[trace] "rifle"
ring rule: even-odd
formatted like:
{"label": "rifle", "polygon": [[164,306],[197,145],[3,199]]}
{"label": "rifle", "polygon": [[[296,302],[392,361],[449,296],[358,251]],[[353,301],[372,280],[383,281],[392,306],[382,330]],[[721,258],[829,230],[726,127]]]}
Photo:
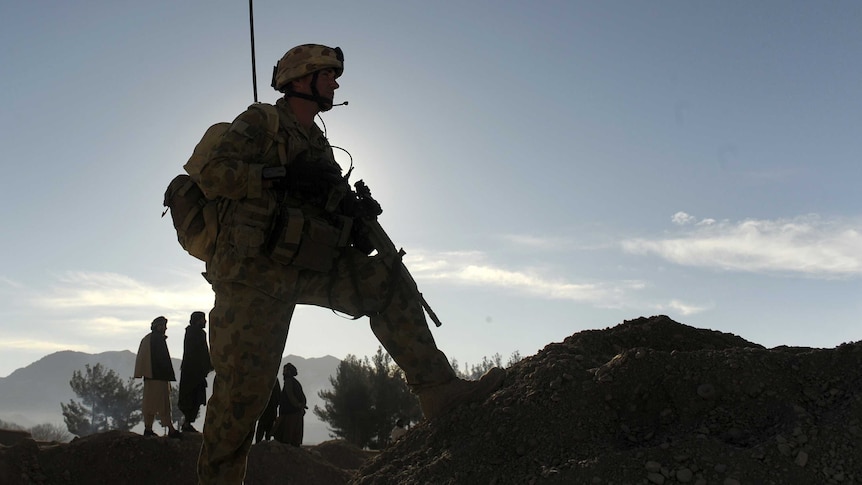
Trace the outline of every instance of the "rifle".
{"label": "rifle", "polygon": [[379,204],[371,195],[370,188],[360,179],[354,184],[357,203],[356,214],[358,219],[364,227],[364,236],[368,238],[369,246],[379,254],[384,256],[396,255],[402,277],[409,282],[419,299],[423,308],[438,328],[442,323],[429,305],[420,291],[417,284],[403,262],[403,257],[406,253],[403,248],[396,248],[393,242],[377,220],[377,216],[383,212]]}

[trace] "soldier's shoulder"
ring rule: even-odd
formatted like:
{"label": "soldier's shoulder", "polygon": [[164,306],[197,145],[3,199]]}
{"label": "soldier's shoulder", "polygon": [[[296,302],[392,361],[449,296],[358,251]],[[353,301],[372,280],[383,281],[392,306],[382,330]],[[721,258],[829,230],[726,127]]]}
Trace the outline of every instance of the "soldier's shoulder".
{"label": "soldier's shoulder", "polygon": [[227,131],[232,134],[240,135],[247,138],[254,138],[267,131],[270,123],[270,118],[274,112],[272,105],[266,105],[271,108],[265,108],[260,103],[250,106],[236,117],[231,124]]}

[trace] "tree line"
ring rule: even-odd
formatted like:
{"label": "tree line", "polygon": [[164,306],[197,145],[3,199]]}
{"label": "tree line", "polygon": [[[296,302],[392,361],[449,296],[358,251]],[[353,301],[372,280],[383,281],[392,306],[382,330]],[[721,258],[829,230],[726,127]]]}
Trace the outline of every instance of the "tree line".
{"label": "tree line", "polygon": [[[409,391],[403,372],[379,346],[375,356],[361,358],[349,355],[339,363],[335,375],[328,378],[331,388],[319,391],[318,395],[324,402],[324,406],[314,406],[313,413],[327,424],[331,437],[345,440],[361,448],[380,449],[389,444],[389,434],[399,417],[408,423],[421,421],[422,416],[417,397]],[[73,436],[85,436],[110,430],[129,431],[143,420],[141,408],[143,385],[132,377],[124,381],[116,372],[98,363],[73,372],[70,385],[78,400],[72,399],[60,405],[68,433],[58,426],[46,424],[27,429],[36,440],[67,442]],[[459,378],[476,379],[493,366],[503,367],[502,357],[496,353],[493,357],[486,357],[478,364],[460,366],[457,360],[452,359],[451,364]],[[177,409],[178,395],[176,386],[171,385],[172,415],[179,419],[181,412]],[[506,362],[506,368],[522,358],[515,351]],[[8,429],[24,429],[20,426],[0,421],[0,427]]]}
{"label": "tree line", "polygon": [[[313,411],[316,416],[329,425],[328,430],[333,438],[341,438],[362,448],[381,449],[389,444],[389,434],[399,417],[408,423],[421,421],[422,416],[418,398],[410,392],[403,372],[379,346],[377,352],[372,358],[360,359],[350,354],[340,362],[335,375],[329,378],[332,389],[322,390],[317,395],[326,402],[323,407],[315,406]],[[502,358],[498,353],[490,358],[486,357],[478,364],[461,368],[455,359],[450,363],[460,378],[477,379],[492,367],[503,367]],[[519,352],[514,352],[506,363],[507,368],[521,359]]]}

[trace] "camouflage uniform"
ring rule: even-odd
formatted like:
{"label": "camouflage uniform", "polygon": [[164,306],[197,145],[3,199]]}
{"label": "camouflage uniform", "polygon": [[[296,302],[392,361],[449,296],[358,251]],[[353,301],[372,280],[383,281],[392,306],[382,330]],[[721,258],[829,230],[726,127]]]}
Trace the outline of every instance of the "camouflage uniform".
{"label": "camouflage uniform", "polygon": [[295,304],[310,304],[333,309],[354,316],[369,315],[372,331],[406,376],[415,391],[452,381],[456,377],[445,355],[437,349],[416,291],[402,278],[394,257],[370,256],[350,246],[341,248],[329,272],[317,272],[278,262],[271,257],[265,246],[280,204],[301,208],[304,213],[319,210],[289,199],[279,203],[279,191],[262,187],[262,168],[288,164],[300,158],[337,165],[326,138],[315,124],[309,131],[299,125],[285,98],[276,103],[280,124],[278,144],[268,142],[267,120],[261,110],[251,108],[237,117],[200,173],[200,186],[210,197],[219,197],[220,230],[214,256],[207,266],[207,276],[215,293],[215,305],[210,314],[210,352],[216,374],[212,396],[208,402],[198,472],[201,483],[242,483],[256,422],[266,406],[278,372]]}

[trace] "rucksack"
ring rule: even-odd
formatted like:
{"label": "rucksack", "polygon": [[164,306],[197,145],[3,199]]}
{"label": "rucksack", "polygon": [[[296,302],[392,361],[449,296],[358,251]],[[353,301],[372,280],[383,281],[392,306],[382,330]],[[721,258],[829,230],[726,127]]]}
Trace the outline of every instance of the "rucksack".
{"label": "rucksack", "polygon": [[[214,254],[216,240],[218,233],[218,211],[215,197],[208,197],[198,185],[200,172],[207,162],[214,147],[231,126],[229,122],[220,122],[210,126],[196,146],[189,160],[183,167],[187,173],[178,175],[170,182],[165,192],[163,204],[166,208],[162,217],[170,210],[173,223],[179,243],[189,254],[202,261],[209,262]],[[267,153],[273,141],[279,143],[279,157],[282,164],[286,163],[286,156],[284,150],[284,141],[278,130],[279,123],[278,112],[272,104],[256,103],[248,108],[259,109],[266,115],[268,133],[271,135],[260,154]]]}

